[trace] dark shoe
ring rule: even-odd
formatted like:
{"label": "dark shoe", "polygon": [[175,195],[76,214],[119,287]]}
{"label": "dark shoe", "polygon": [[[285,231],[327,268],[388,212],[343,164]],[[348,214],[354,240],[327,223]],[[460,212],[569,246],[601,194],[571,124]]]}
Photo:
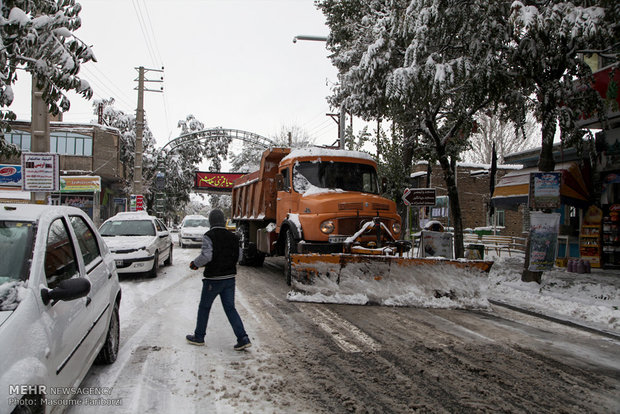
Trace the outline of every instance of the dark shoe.
{"label": "dark shoe", "polygon": [[240,351],[248,348],[252,345],[248,337],[247,336],[237,341],[239,342],[234,346],[234,348],[236,351]]}
{"label": "dark shoe", "polygon": [[194,335],[186,335],[186,338],[187,342],[193,345],[199,346],[203,346],[205,344],[204,339],[200,339],[198,338]]}

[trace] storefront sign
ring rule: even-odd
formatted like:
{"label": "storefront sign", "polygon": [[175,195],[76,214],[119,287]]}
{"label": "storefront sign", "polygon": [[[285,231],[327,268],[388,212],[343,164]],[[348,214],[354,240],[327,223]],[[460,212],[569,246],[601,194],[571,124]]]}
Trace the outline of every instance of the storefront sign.
{"label": "storefront sign", "polygon": [[531,209],[555,209],[560,208],[560,190],[562,173],[558,171],[552,172],[534,172],[530,174],[529,204]]}
{"label": "storefront sign", "polygon": [[18,165],[0,164],[0,186],[7,186],[22,187],[22,166]]}
{"label": "storefront sign", "polygon": [[101,192],[101,178],[93,176],[60,176],[60,193],[86,192]]}
{"label": "storefront sign", "polygon": [[23,176],[22,189],[25,191],[41,192],[50,191],[59,191],[59,155],[48,153],[22,153],[22,172]]}
{"label": "storefront sign", "polygon": [[530,217],[531,226],[530,233],[530,263],[528,269],[531,271],[541,271],[552,270],[554,266],[557,250],[557,243],[560,217],[560,213],[552,213],[548,214],[540,212],[531,212]]}
{"label": "storefront sign", "polygon": [[199,189],[217,192],[232,192],[233,182],[245,174],[241,173],[208,172],[207,172],[196,172],[194,189]]}
{"label": "storefront sign", "polygon": [[406,188],[402,197],[403,200],[406,205],[422,207],[423,206],[435,206],[436,202],[436,192],[435,188]]}

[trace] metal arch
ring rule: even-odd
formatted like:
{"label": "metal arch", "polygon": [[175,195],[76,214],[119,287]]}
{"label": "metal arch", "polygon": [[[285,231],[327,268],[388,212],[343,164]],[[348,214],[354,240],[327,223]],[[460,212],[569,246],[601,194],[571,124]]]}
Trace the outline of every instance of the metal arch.
{"label": "metal arch", "polygon": [[205,139],[226,138],[236,139],[247,143],[259,145],[266,149],[270,146],[277,146],[276,142],[266,137],[254,133],[236,129],[227,129],[219,127],[215,127],[183,134],[167,142],[159,151],[160,153],[169,145],[178,143],[178,145],[174,145],[170,148],[173,149],[183,144],[200,141]]}

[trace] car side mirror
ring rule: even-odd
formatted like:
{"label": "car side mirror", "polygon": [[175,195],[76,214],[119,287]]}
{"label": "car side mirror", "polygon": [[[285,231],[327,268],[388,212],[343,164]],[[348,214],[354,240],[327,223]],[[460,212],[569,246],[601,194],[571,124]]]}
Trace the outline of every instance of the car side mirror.
{"label": "car side mirror", "polygon": [[381,188],[383,193],[386,193],[388,188],[388,185],[387,178],[383,177],[381,181]]}
{"label": "car side mirror", "polygon": [[279,173],[275,175],[276,189],[278,191],[284,191],[284,178],[282,174]]}
{"label": "car side mirror", "polygon": [[47,289],[45,288],[41,289],[41,297],[44,304],[47,305],[51,301],[69,301],[84,297],[90,292],[91,286],[90,282],[84,278],[73,278],[69,279],[63,280],[53,289]]}

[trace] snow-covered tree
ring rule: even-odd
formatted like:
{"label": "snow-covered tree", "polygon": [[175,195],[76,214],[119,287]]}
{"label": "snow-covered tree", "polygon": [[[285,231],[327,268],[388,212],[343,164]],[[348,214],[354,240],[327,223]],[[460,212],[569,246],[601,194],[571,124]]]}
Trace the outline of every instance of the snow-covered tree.
{"label": "snow-covered tree", "polygon": [[510,57],[511,65],[522,83],[521,93],[529,97],[531,93],[535,98],[526,103],[527,109],[532,111],[542,126],[541,152],[539,160],[539,168],[543,171],[553,170],[554,164],[552,153],[558,121],[561,129],[563,140],[575,135],[575,121],[584,113],[591,113],[599,104],[598,95],[590,88],[577,88],[577,81],[588,83],[592,72],[579,53],[585,50],[603,50],[609,48],[618,47],[617,42],[618,19],[620,15],[620,7],[617,2],[603,1],[550,1],[542,2],[531,0],[517,1],[512,2],[509,19],[510,23]]}
{"label": "snow-covered tree", "polygon": [[[126,193],[130,193],[133,180],[135,155],[136,133],[136,118],[134,114],[128,114],[123,111],[116,108],[114,98],[107,99],[98,99],[93,102],[93,113],[97,116],[100,106],[103,116],[103,124],[118,129],[120,133],[120,161],[125,167],[125,181]],[[145,126],[143,134],[143,179],[150,166],[151,170],[154,164],[154,155],[155,139],[145,120]],[[148,188],[147,184],[144,188]]]}
{"label": "snow-covered tree", "polygon": [[538,146],[540,142],[536,133],[538,126],[532,117],[528,118],[521,128],[517,129],[512,122],[503,120],[498,116],[489,113],[480,115],[476,118],[476,127],[469,140],[470,148],[463,155],[464,160],[475,163],[486,164],[491,164],[493,143],[495,143],[498,163],[503,163],[505,156],[509,154],[518,152]]}
{"label": "snow-covered tree", "polygon": [[[334,63],[339,69],[339,84],[332,98],[333,103],[343,105],[347,111],[364,118],[388,117],[402,129],[403,163],[406,170],[414,153],[426,153],[428,161],[438,161],[442,168],[449,196],[455,235],[455,254],[460,258],[463,253],[461,212],[455,178],[456,163],[466,146],[475,115],[492,104],[506,82],[507,70],[498,51],[504,45],[506,7],[504,3],[483,1],[451,2],[440,0],[378,0],[371,2],[325,0],[317,4],[325,12],[332,34],[328,42]],[[357,10],[352,17],[342,14],[351,8]]]}
{"label": "snow-covered tree", "polygon": [[[230,158],[233,172],[251,172],[259,169],[261,157],[266,148],[261,144],[244,143],[240,152],[233,154],[231,151]],[[283,126],[274,134],[268,138],[274,142],[276,146],[296,148],[303,148],[313,145],[314,141],[303,128],[296,125],[291,125],[287,126]]]}
{"label": "snow-covered tree", "polygon": [[[69,110],[70,102],[64,92],[72,90],[89,99],[92,95],[92,90],[87,82],[78,76],[81,64],[96,60],[91,49],[72,33],[82,25],[79,16],[81,5],[73,0],[5,0],[1,4],[0,19],[0,130],[5,131],[9,129],[8,121],[15,119],[15,114],[9,109],[14,97],[12,87],[21,71],[31,73],[51,114]],[[15,149],[8,146],[0,136],[0,155],[15,153]]]}

